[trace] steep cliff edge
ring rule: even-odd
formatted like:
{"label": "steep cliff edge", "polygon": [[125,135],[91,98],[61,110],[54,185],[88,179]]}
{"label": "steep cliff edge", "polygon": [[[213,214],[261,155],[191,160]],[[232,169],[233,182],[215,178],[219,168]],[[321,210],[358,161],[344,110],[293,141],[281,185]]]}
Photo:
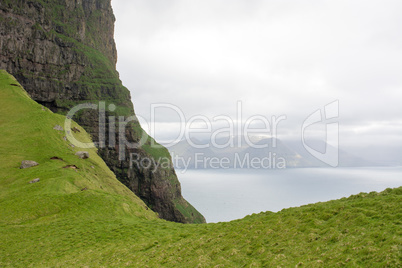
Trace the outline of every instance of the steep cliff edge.
{"label": "steep cliff edge", "polygon": [[[93,103],[100,107],[114,104],[116,109],[106,109],[105,122],[99,119],[99,110],[87,109],[80,111],[73,119],[85,128],[99,145],[99,154],[119,179],[142,199],[150,208],[159,213],[160,217],[172,221],[187,223],[198,223],[205,222],[203,216],[181,197],[181,188],[172,165],[157,166],[161,160],[171,159],[165,148],[152,148],[153,139],[147,136],[136,121],[130,121],[124,131],[128,143],[136,143],[141,139],[145,141],[142,145],[124,149],[125,153],[119,155],[123,148],[119,134],[119,124],[108,120],[110,116],[117,119],[120,115],[127,117],[135,115],[129,91],[121,84],[116,68],[117,54],[113,37],[115,20],[109,0],[52,0],[18,1],[2,0],[0,4],[0,68],[5,69],[17,78],[33,99],[58,113],[65,114],[73,107],[81,103]],[[130,169],[130,158],[134,153],[138,163],[145,159],[156,164],[149,166],[133,165]],[[99,130],[103,125],[106,129],[105,133]]]}

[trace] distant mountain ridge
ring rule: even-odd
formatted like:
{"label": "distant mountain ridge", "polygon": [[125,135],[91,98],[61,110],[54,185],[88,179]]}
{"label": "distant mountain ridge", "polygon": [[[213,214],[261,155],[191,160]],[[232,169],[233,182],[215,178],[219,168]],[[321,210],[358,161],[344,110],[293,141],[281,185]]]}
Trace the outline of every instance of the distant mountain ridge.
{"label": "distant mountain ridge", "polygon": [[[215,142],[215,146],[207,140],[200,141],[195,139],[190,142],[183,140],[176,144],[168,148],[173,157],[173,163],[177,169],[200,169],[231,168],[278,169],[287,168],[324,167],[329,165],[317,159],[306,150],[300,141],[284,141],[274,138],[262,138],[256,137],[248,139],[236,137],[219,138]],[[339,148],[339,167],[346,167],[376,166],[380,164],[357,157]],[[316,141],[311,146],[319,151],[321,148],[325,148],[325,143]],[[194,145],[202,145],[207,148],[200,148]],[[228,145],[222,148],[216,148],[224,145]]]}

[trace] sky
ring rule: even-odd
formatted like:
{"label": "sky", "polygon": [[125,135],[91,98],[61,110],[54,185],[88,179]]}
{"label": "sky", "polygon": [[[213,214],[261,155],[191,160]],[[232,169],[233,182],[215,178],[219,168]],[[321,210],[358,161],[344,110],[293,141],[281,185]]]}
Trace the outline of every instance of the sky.
{"label": "sky", "polygon": [[[338,102],[337,117],[329,121],[339,123],[339,142],[345,146],[361,146],[402,144],[402,15],[402,1],[359,1],[341,0],[333,1],[205,0],[201,1],[179,0],[111,0],[116,19],[115,38],[118,54],[117,68],[123,83],[131,92],[136,114],[141,120],[142,126],[159,141],[177,139],[183,126],[208,132],[206,119],[211,120],[213,131],[229,125],[224,119],[213,121],[218,116],[225,116],[237,124],[241,121],[243,126],[249,118],[251,128],[262,128],[267,123],[260,118],[266,118],[272,128],[274,118],[287,117],[277,125],[278,139],[300,138],[304,121],[313,113],[331,103]],[[327,125],[323,122],[308,127],[307,133],[312,136],[323,137]],[[152,107],[159,103],[152,118]],[[242,119],[238,118],[239,106],[242,111]],[[186,119],[183,124],[180,114]]]}

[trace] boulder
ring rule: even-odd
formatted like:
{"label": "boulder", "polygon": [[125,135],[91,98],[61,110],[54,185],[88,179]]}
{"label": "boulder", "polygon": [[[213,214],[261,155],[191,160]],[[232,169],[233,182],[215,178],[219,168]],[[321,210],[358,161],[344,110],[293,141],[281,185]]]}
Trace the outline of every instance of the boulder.
{"label": "boulder", "polygon": [[52,129],[54,129],[58,131],[63,131],[63,127],[59,126],[61,125],[57,125]]}
{"label": "boulder", "polygon": [[75,154],[76,155],[80,158],[82,159],[86,159],[89,158],[89,153],[86,151],[80,151]]}
{"label": "boulder", "polygon": [[31,184],[39,182],[41,180],[38,178],[35,179],[29,182]]}
{"label": "boulder", "polygon": [[69,168],[70,169],[78,169],[78,167],[74,165],[68,165],[62,168],[67,169]]}
{"label": "boulder", "polygon": [[25,160],[21,162],[21,164],[20,169],[24,169],[32,167],[39,165],[37,162],[29,160]]}

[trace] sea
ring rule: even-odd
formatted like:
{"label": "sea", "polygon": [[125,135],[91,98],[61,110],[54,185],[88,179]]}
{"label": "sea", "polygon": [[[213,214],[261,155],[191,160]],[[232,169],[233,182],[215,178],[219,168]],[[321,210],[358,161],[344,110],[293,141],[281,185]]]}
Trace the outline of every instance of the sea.
{"label": "sea", "polygon": [[386,189],[402,186],[402,167],[361,167],[357,168],[305,168],[283,169],[216,169],[194,170],[177,170],[177,174],[181,184],[183,197],[192,204],[197,210],[203,214],[208,223],[226,222],[242,218],[249,215],[266,211],[276,212],[286,208],[295,207],[312,203],[321,202],[338,199],[363,192],[382,191]]}

